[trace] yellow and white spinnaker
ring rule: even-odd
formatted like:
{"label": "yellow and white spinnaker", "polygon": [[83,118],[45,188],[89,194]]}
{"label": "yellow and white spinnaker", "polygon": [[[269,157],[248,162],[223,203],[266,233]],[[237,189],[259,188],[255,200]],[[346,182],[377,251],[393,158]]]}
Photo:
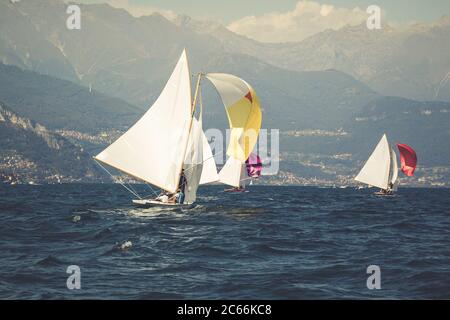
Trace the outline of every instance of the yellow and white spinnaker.
{"label": "yellow and white spinnaker", "polygon": [[205,75],[213,84],[217,90],[224,104],[227,114],[231,130],[230,135],[230,141],[227,150],[227,155],[243,163],[246,161],[256,145],[262,121],[262,114],[259,99],[252,87],[245,81],[233,75],[221,73],[209,73]]}

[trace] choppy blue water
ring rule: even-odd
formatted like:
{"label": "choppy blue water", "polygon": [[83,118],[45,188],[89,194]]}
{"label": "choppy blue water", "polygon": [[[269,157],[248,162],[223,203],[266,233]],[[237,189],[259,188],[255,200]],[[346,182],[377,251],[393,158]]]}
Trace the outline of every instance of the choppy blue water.
{"label": "choppy blue water", "polygon": [[[377,197],[369,190],[293,187],[253,187],[250,193],[240,194],[223,193],[223,187],[212,186],[201,189],[198,202],[192,209],[136,209],[130,203],[130,195],[117,185],[4,186],[0,187],[0,299],[36,299],[73,298],[166,299],[173,298],[238,299],[417,298],[450,298],[450,189],[401,189],[395,197]],[[370,264],[381,267],[381,290],[368,290],[366,269]],[[68,290],[66,267],[77,264],[81,269],[81,290]],[[133,245],[127,249],[119,247],[128,240]]]}

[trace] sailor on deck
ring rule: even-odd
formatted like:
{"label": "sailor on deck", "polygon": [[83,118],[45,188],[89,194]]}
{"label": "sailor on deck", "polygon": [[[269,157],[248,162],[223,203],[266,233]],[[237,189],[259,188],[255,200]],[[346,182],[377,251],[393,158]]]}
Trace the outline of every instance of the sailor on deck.
{"label": "sailor on deck", "polygon": [[187,184],[187,180],[184,173],[184,169],[182,169],[182,170],[178,186],[178,193],[177,202],[181,204],[184,202],[185,194],[185,189]]}
{"label": "sailor on deck", "polygon": [[187,180],[184,173],[184,169],[182,169],[182,170],[179,181],[178,188],[176,193],[171,195],[169,199],[169,202],[174,203],[184,204],[185,194],[185,190],[187,182]]}

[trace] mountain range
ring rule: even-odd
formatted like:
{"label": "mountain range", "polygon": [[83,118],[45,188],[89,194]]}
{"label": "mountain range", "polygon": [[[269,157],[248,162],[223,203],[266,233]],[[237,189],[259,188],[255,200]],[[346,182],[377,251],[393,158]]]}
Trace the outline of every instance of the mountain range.
{"label": "mountain range", "polygon": [[[435,169],[440,172],[432,182],[449,184],[449,152],[450,68],[450,20],[447,16],[432,24],[417,24],[402,30],[384,26],[383,30],[372,31],[360,26],[325,31],[297,43],[266,44],[235,34],[218,23],[194,20],[182,14],[171,20],[157,14],[135,18],[125,11],[105,4],[81,5],[82,30],[67,30],[66,25],[66,5],[62,0],[22,1],[13,3],[7,0],[0,0],[0,98],[4,109],[16,116],[41,125],[56,138],[64,139],[88,158],[128,127],[154,102],[168,78],[183,48],[187,48],[192,72],[228,72],[244,78],[255,88],[263,104],[263,127],[281,129],[282,177],[308,176],[330,180],[337,174],[348,177],[341,181],[346,184],[383,133],[387,132],[392,138],[415,146],[421,157],[424,170],[418,172],[417,183]],[[218,96],[213,87],[205,80],[202,86],[205,108],[205,127],[227,128],[226,116]],[[29,129],[27,134],[39,137],[35,131]],[[8,130],[17,125],[9,121]]]}
{"label": "mountain range", "polygon": [[[306,71],[333,69],[344,72],[363,82],[382,95],[395,96],[424,101],[436,100],[450,101],[450,14],[435,22],[427,24],[423,23],[417,24],[405,28],[394,28],[384,24],[381,30],[369,30],[365,24],[357,26],[348,26],[338,30],[327,30],[312,36],[298,43],[290,43],[266,45],[253,42],[246,48],[245,52],[262,60],[286,69]],[[228,45],[232,45],[231,40]]]}

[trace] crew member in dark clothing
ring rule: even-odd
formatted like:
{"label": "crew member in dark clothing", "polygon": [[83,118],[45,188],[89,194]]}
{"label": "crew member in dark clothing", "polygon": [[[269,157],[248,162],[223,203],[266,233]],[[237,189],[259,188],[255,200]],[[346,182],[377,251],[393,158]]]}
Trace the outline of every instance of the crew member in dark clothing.
{"label": "crew member in dark clothing", "polygon": [[184,174],[184,168],[181,173],[178,186],[177,191],[175,194],[171,194],[168,201],[171,203],[176,203],[183,204],[185,197],[185,189],[187,184],[187,180]]}
{"label": "crew member in dark clothing", "polygon": [[182,204],[184,203],[185,195],[185,189],[187,184],[187,180],[184,173],[184,169],[182,169],[182,170],[179,181],[177,192],[174,200],[180,204]]}
{"label": "crew member in dark clothing", "polygon": [[381,189],[381,193],[385,194],[386,195],[392,195],[393,193],[394,184],[391,182],[390,182],[387,189]]}

